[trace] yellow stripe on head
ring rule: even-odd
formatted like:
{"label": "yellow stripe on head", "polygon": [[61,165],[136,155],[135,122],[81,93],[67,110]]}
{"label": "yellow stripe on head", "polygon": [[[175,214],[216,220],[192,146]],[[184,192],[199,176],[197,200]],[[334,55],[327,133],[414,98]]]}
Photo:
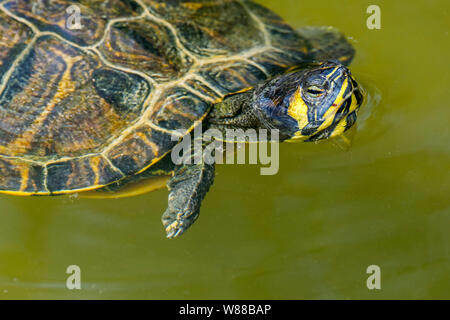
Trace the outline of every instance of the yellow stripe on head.
{"label": "yellow stripe on head", "polygon": [[349,84],[348,79],[346,78],[343,83],[340,91],[337,96],[337,98],[333,104],[329,108],[324,115],[324,121],[319,127],[316,131],[320,131],[328,127],[332,124],[334,120],[334,116],[346,99],[345,100],[343,96]]}
{"label": "yellow stripe on head", "polygon": [[336,72],[337,71],[339,70],[339,67],[334,67],[333,71],[325,77],[329,80]]}
{"label": "yellow stripe on head", "polygon": [[291,98],[289,103],[288,112],[289,116],[297,120],[299,129],[295,134],[295,136],[290,140],[298,140],[306,137],[301,134],[301,129],[305,127],[308,123],[308,107],[301,96],[301,92],[302,88],[300,87]]}
{"label": "yellow stripe on head", "polygon": [[353,93],[352,96],[352,103],[349,109],[349,113],[350,113],[358,109],[361,106],[357,103],[357,99],[355,93]]}
{"label": "yellow stripe on head", "polygon": [[[329,138],[334,137],[341,135],[348,129],[347,126],[347,117],[345,117],[338,123],[336,127],[333,131]],[[357,99],[355,93],[352,93],[351,100],[352,98],[352,102],[349,108],[348,114],[349,114],[358,109],[361,106],[357,103]]]}

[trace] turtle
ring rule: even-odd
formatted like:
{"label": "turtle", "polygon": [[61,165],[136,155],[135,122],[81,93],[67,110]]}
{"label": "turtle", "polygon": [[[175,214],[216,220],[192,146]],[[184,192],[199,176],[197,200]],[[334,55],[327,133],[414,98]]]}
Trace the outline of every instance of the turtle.
{"label": "turtle", "polygon": [[182,234],[198,218],[201,203],[214,180],[215,165],[200,157],[200,161],[175,163],[172,156],[173,150],[201,124],[204,130],[213,128],[222,132],[233,129],[264,129],[278,132],[279,141],[316,141],[340,135],[354,124],[363,99],[363,92],[348,68],[355,51],[344,35],[332,27],[305,27],[295,30],[275,13],[254,1],[224,0],[42,0],[36,1],[14,0],[0,0],[0,192],[12,195],[60,195],[100,191],[117,193],[131,183],[159,176],[168,176],[168,206],[162,217],[167,237],[174,238]]}

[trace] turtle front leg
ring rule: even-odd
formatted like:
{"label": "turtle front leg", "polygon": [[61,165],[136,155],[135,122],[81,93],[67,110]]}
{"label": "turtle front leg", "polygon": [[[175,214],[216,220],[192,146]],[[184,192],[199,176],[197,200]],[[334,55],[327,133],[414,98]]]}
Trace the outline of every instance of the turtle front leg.
{"label": "turtle front leg", "polygon": [[167,238],[174,238],[185,232],[195,221],[199,215],[201,203],[213,182],[215,169],[213,164],[199,163],[201,164],[183,164],[175,167],[174,174],[168,183],[169,194],[168,201],[168,207],[161,218],[166,231]]}

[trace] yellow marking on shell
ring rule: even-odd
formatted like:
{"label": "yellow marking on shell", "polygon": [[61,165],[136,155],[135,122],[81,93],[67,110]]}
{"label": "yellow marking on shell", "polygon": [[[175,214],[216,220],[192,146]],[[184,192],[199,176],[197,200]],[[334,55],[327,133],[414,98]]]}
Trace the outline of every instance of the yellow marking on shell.
{"label": "yellow marking on shell", "polygon": [[52,192],[24,192],[22,191],[0,190],[0,193],[3,194],[18,196],[35,196],[42,195],[40,196],[57,195],[74,194],[79,193],[86,192],[98,189],[107,186],[105,185],[96,185],[98,186],[94,186],[85,188],[69,190],[63,190]]}
{"label": "yellow marking on shell", "polygon": [[[154,55],[149,56],[147,55],[141,54],[137,54],[129,52],[120,51],[113,47],[111,42],[110,40],[110,36],[107,37],[108,41],[105,41],[103,44],[107,51],[120,61],[122,59],[124,59],[128,61],[140,61],[143,66],[145,62],[150,62],[154,61],[155,57]],[[169,66],[168,64],[161,62],[160,61],[160,65],[165,68],[168,68]]]}
{"label": "yellow marking on shell", "polygon": [[[74,64],[82,59],[82,57],[76,57],[70,58],[66,61],[66,68],[61,79],[58,83],[58,87],[56,92],[51,101],[47,105],[43,111],[35,120],[28,130],[25,131],[22,135],[12,142],[8,149],[14,150],[18,146],[22,146],[23,150],[21,151],[24,152],[29,148],[34,135],[40,130],[36,129],[41,127],[41,126],[48,117],[57,104],[65,98],[74,92],[76,88],[76,84],[71,78],[71,69]],[[64,52],[56,50],[54,51],[64,58]],[[48,86],[48,90],[49,92],[52,86]]]}
{"label": "yellow marking on shell", "polygon": [[[226,97],[242,93],[244,93],[254,88],[255,87],[247,87],[245,88],[240,90],[232,93],[225,94],[225,96],[223,97]],[[220,98],[222,99],[217,99],[219,100],[223,100],[224,98]]]}
{"label": "yellow marking on shell", "polygon": [[2,190],[1,191],[0,189],[0,193],[3,194],[15,196],[21,196],[25,197],[37,195],[50,195],[50,193],[45,192],[39,192],[33,193],[21,191]]}
{"label": "yellow marking on shell", "polygon": [[98,185],[100,180],[100,175],[99,171],[100,159],[102,159],[98,157],[95,157],[91,158],[89,162],[90,162],[91,168],[93,170],[95,177],[95,179],[93,185]]}
{"label": "yellow marking on shell", "polygon": [[205,6],[206,4],[195,2],[186,2],[181,5],[189,9],[193,10],[197,10]]}
{"label": "yellow marking on shell", "polygon": [[289,140],[298,140],[306,137],[301,134],[301,130],[308,124],[308,115],[307,117],[308,108],[301,95],[302,88],[299,88],[291,98],[289,104],[288,113],[292,118],[296,119],[298,123],[299,131],[296,132],[294,137]]}
{"label": "yellow marking on shell", "polygon": [[59,195],[72,194],[86,192],[94,190],[105,187],[107,185],[95,185],[97,186],[93,186],[84,188],[69,190],[62,190],[49,193],[52,195]]}
{"label": "yellow marking on shell", "polygon": [[141,132],[136,132],[135,134],[143,140],[144,142],[145,143],[151,147],[153,155],[156,156],[157,156],[158,152],[159,152],[159,148],[154,142],[150,141],[145,133]]}
{"label": "yellow marking on shell", "polygon": [[[168,110],[172,113],[180,115],[184,118],[191,120],[192,120],[196,119],[195,115],[189,114],[185,112],[184,113],[181,109],[174,106],[174,103],[169,103],[165,105],[161,108],[164,108]],[[175,102],[174,100],[173,102]]]}
{"label": "yellow marking on shell", "polygon": [[22,171],[21,169],[21,184],[20,191],[22,192],[26,189],[29,177],[29,167],[24,167]]}
{"label": "yellow marking on shell", "polygon": [[66,185],[68,186],[72,184],[74,180],[78,175],[82,175],[84,173],[83,177],[87,175],[86,172],[78,172],[74,170],[76,163],[72,162],[70,163],[71,167],[71,171],[69,175],[67,176]]}
{"label": "yellow marking on shell", "polygon": [[80,198],[87,199],[117,199],[138,196],[144,194],[166,187],[169,176],[160,176],[162,177],[157,177],[146,179],[142,181],[126,185],[116,192],[110,192],[98,190],[99,191],[91,191],[85,192],[80,194]]}
{"label": "yellow marking on shell", "polygon": [[169,150],[169,151],[165,153],[161,156],[157,158],[155,158],[150,162],[151,163],[136,173],[135,175],[137,175],[145,171],[153,165],[159,161],[165,156],[173,150]]}
{"label": "yellow marking on shell", "polygon": [[[158,9],[162,8],[166,8],[167,6],[167,4],[163,2],[157,2],[151,1],[152,6]],[[146,8],[146,6],[142,4],[142,7]]]}

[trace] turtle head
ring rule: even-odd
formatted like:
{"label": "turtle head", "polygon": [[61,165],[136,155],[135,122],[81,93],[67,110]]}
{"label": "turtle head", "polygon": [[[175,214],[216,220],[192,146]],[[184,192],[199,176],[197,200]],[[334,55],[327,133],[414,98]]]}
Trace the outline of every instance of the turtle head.
{"label": "turtle head", "polygon": [[363,96],[357,83],[348,69],[337,61],[329,61],[318,65],[311,65],[305,68],[281,76],[268,82],[257,90],[255,108],[263,124],[270,129],[278,129],[283,140],[300,140],[313,141],[338,136],[355,124],[357,112],[363,101]]}

